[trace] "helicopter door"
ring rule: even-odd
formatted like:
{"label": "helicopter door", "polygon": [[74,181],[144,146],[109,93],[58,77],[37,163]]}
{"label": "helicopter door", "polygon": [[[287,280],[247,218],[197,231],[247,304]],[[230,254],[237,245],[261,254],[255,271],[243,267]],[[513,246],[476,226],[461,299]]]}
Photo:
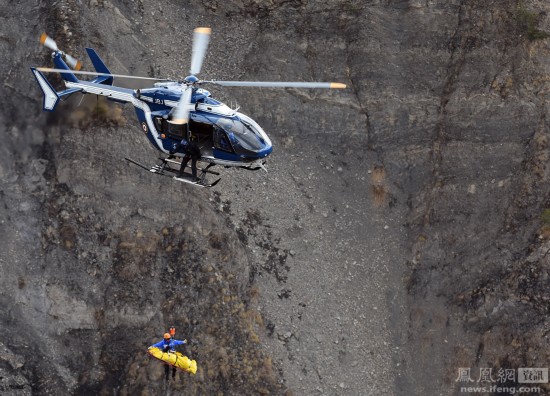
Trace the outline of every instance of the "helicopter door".
{"label": "helicopter door", "polygon": [[224,131],[220,128],[215,128],[214,131],[214,148],[220,150],[232,153],[234,153],[234,150],[227,135],[225,131]]}

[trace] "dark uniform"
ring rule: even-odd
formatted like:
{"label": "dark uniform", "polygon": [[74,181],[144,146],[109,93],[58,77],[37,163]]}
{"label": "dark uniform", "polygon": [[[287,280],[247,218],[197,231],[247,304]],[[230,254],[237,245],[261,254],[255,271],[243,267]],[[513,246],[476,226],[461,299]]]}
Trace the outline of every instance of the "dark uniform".
{"label": "dark uniform", "polygon": [[185,139],[183,139],[174,146],[173,150],[170,151],[170,154],[174,154],[176,152],[182,152],[186,155],[182,159],[181,166],[179,171],[179,175],[182,176],[184,173],[185,168],[190,160],[192,161],[191,166],[193,179],[197,179],[197,160],[201,158],[201,154],[200,149],[195,143],[189,142]]}

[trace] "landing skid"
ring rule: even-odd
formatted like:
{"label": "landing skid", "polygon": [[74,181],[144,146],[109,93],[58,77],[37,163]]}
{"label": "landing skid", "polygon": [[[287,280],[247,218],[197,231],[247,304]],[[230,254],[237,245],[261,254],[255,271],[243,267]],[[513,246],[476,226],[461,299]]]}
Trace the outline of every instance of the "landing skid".
{"label": "landing skid", "polygon": [[[171,158],[158,158],[162,163],[148,167],[132,159],[126,157],[125,160],[143,169],[161,176],[169,177],[177,181],[200,187],[209,188],[215,186],[222,179],[220,178],[209,184],[206,179],[206,173],[217,175],[220,173],[208,169],[215,165],[213,164],[209,164],[204,168],[197,168],[197,172],[199,173],[197,180],[194,180],[191,174],[184,172],[183,175],[178,174],[181,163]],[[172,166],[172,165],[178,166],[176,168]],[[186,168],[190,168],[188,165]]]}

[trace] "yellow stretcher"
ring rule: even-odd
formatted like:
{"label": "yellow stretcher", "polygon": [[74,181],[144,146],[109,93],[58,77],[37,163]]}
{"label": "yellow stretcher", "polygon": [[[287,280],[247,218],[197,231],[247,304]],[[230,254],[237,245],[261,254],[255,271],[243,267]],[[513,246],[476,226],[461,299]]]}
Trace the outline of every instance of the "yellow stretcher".
{"label": "yellow stretcher", "polygon": [[148,353],[152,356],[170,365],[180,369],[189,373],[196,374],[197,368],[197,364],[195,360],[190,359],[179,352],[164,352],[158,348],[154,347],[148,349]]}

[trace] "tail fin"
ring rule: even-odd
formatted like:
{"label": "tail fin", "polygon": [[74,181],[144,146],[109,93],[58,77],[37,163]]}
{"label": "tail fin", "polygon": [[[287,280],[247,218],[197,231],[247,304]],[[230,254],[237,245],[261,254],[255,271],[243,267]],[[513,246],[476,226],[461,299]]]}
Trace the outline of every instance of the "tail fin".
{"label": "tail fin", "polygon": [[34,75],[43,92],[43,110],[48,111],[54,111],[57,104],[62,97],[67,97],[74,93],[82,91],[82,89],[78,88],[72,88],[59,92],[56,91],[41,72],[35,68],[30,68]]}
{"label": "tail fin", "polygon": [[[89,57],[96,71],[99,73],[112,74],[99,56],[94,49],[90,48],[86,48]],[[93,80],[93,82],[108,85],[113,85],[113,76],[100,76]]]}

